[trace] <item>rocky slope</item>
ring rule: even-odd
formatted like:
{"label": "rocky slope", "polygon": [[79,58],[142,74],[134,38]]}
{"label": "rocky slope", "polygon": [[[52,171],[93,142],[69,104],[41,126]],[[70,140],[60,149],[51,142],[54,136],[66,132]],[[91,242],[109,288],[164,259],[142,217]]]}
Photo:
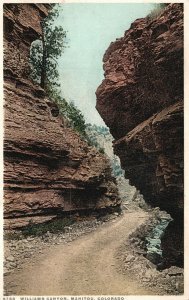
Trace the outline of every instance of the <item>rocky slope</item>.
{"label": "rocky slope", "polygon": [[[182,4],[170,4],[155,18],[137,19],[125,33],[124,37],[118,39],[110,45],[103,58],[105,78],[97,90],[97,108],[115,139],[114,146],[115,153],[120,157],[122,167],[125,171],[125,175],[130,181],[144,196],[146,201],[165,210],[170,213],[174,220],[167,228],[163,245],[165,260],[169,264],[171,258],[171,264],[183,265],[183,165],[183,8]],[[167,239],[174,233],[175,238]]]}
{"label": "rocky slope", "polygon": [[[94,144],[101,152],[102,149],[109,159],[111,164],[112,172],[113,176],[115,176],[119,195],[122,202],[122,206],[123,210],[124,208],[128,209],[128,205],[130,208],[131,206],[136,204],[137,198],[139,196],[138,192],[135,187],[129,184],[129,180],[125,178],[124,174],[125,172],[121,169],[120,160],[118,156],[114,154],[113,149],[112,142],[113,144],[113,138],[109,131],[106,127],[88,124],[86,131],[87,134],[89,139],[90,143]],[[146,205],[142,198],[142,194],[141,197],[140,202],[143,202]]]}
{"label": "rocky slope", "polygon": [[113,175],[117,178],[119,176],[124,174],[124,171],[121,169],[119,157],[114,154],[113,147],[112,142],[113,144],[113,138],[109,131],[107,127],[100,126],[93,124],[94,125],[88,124],[87,123],[86,131],[89,141],[90,144],[93,145],[102,152],[106,154],[109,159],[111,163],[112,171]]}
{"label": "rocky slope", "polygon": [[48,221],[65,212],[92,209],[98,209],[119,206],[120,201],[117,195],[117,190],[114,179],[112,177],[108,160],[93,148],[88,146],[86,142],[82,140],[78,134],[70,128],[66,128],[66,121],[58,115],[58,109],[45,95],[44,91],[38,86],[33,84],[29,78],[29,65],[28,60],[31,43],[39,37],[41,33],[40,21],[47,15],[50,8],[49,4],[5,4],[4,9],[4,109],[5,114],[4,121],[5,130],[4,135],[4,206],[5,228],[16,228],[24,226],[30,223],[39,223]]}

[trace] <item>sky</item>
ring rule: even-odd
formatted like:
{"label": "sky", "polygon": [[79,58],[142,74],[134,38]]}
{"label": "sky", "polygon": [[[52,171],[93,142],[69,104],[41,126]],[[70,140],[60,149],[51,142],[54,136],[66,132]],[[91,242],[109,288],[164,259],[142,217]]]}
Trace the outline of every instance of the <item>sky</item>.
{"label": "sky", "polygon": [[74,102],[84,115],[86,122],[99,125],[104,125],[103,121],[95,108],[96,102],[96,98],[95,91],[104,78],[103,64],[102,62],[103,56],[110,43],[123,36],[125,31],[130,28],[131,23],[138,18],[145,17],[155,6],[149,3],[68,3],[60,5],[63,7],[55,25],[61,25],[67,31],[68,48],[64,49],[64,52],[58,61],[58,68],[60,76],[61,90],[66,100]]}

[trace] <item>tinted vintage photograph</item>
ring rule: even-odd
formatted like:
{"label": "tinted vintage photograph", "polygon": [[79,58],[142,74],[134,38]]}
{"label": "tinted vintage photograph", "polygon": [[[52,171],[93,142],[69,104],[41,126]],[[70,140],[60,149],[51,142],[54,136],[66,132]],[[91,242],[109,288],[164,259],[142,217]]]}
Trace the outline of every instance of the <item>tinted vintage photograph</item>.
{"label": "tinted vintage photograph", "polygon": [[152,295],[157,296],[184,295],[184,187],[183,172],[184,166],[183,137],[183,65],[183,3],[115,3],[76,2],[46,3],[3,3],[4,130],[4,296],[21,295],[29,296],[72,295],[121,295]]}

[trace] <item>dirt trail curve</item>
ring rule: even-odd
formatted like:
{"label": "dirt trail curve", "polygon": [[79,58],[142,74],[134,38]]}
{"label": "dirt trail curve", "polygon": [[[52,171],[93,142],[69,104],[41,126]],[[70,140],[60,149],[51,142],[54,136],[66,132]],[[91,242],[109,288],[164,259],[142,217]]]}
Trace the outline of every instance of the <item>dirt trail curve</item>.
{"label": "dirt trail curve", "polygon": [[39,254],[37,258],[31,258],[30,261],[23,265],[22,269],[15,272],[7,278],[7,284],[11,286],[11,289],[15,295],[145,295],[153,294],[152,291],[140,286],[129,273],[124,275],[115,268],[118,263],[115,257],[116,250],[128,236],[135,229],[147,218],[147,213],[140,211],[135,212],[127,212],[121,217],[114,221],[109,222],[100,227],[95,231],[88,234],[68,244],[62,244],[49,247],[43,254]]}

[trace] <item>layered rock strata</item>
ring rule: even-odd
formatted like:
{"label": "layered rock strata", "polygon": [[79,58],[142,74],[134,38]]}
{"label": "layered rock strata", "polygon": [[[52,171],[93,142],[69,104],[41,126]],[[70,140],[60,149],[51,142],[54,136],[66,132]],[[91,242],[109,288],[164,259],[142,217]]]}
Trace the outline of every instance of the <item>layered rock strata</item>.
{"label": "layered rock strata", "polygon": [[105,157],[87,144],[73,129],[67,127],[65,120],[58,115],[58,108],[45,95],[44,91],[38,86],[32,83],[29,77],[30,68],[28,60],[31,43],[41,36],[41,29],[40,22],[48,13],[50,6],[46,4],[5,4],[4,9],[4,127],[4,214],[6,228],[17,228],[25,226],[30,223],[38,223],[45,222],[64,212],[93,209],[99,209],[119,206],[120,201],[117,195],[117,190],[114,179],[112,178],[109,163]]}
{"label": "layered rock strata", "polygon": [[[103,58],[105,78],[97,90],[97,108],[115,139],[114,144],[114,151],[120,158],[122,167],[125,171],[126,177],[130,179],[130,183],[136,186],[144,196],[147,202],[155,206],[159,206],[171,214],[175,221],[175,225],[169,225],[166,231],[171,234],[173,228],[177,227],[177,239],[169,239],[170,243],[175,243],[173,249],[177,248],[175,252],[183,253],[183,240],[182,236],[183,228],[183,114],[183,4],[170,4],[154,18],[149,17],[142,19],[137,19],[125,33],[124,37],[118,39],[110,45]],[[163,247],[166,248],[166,240]]]}

